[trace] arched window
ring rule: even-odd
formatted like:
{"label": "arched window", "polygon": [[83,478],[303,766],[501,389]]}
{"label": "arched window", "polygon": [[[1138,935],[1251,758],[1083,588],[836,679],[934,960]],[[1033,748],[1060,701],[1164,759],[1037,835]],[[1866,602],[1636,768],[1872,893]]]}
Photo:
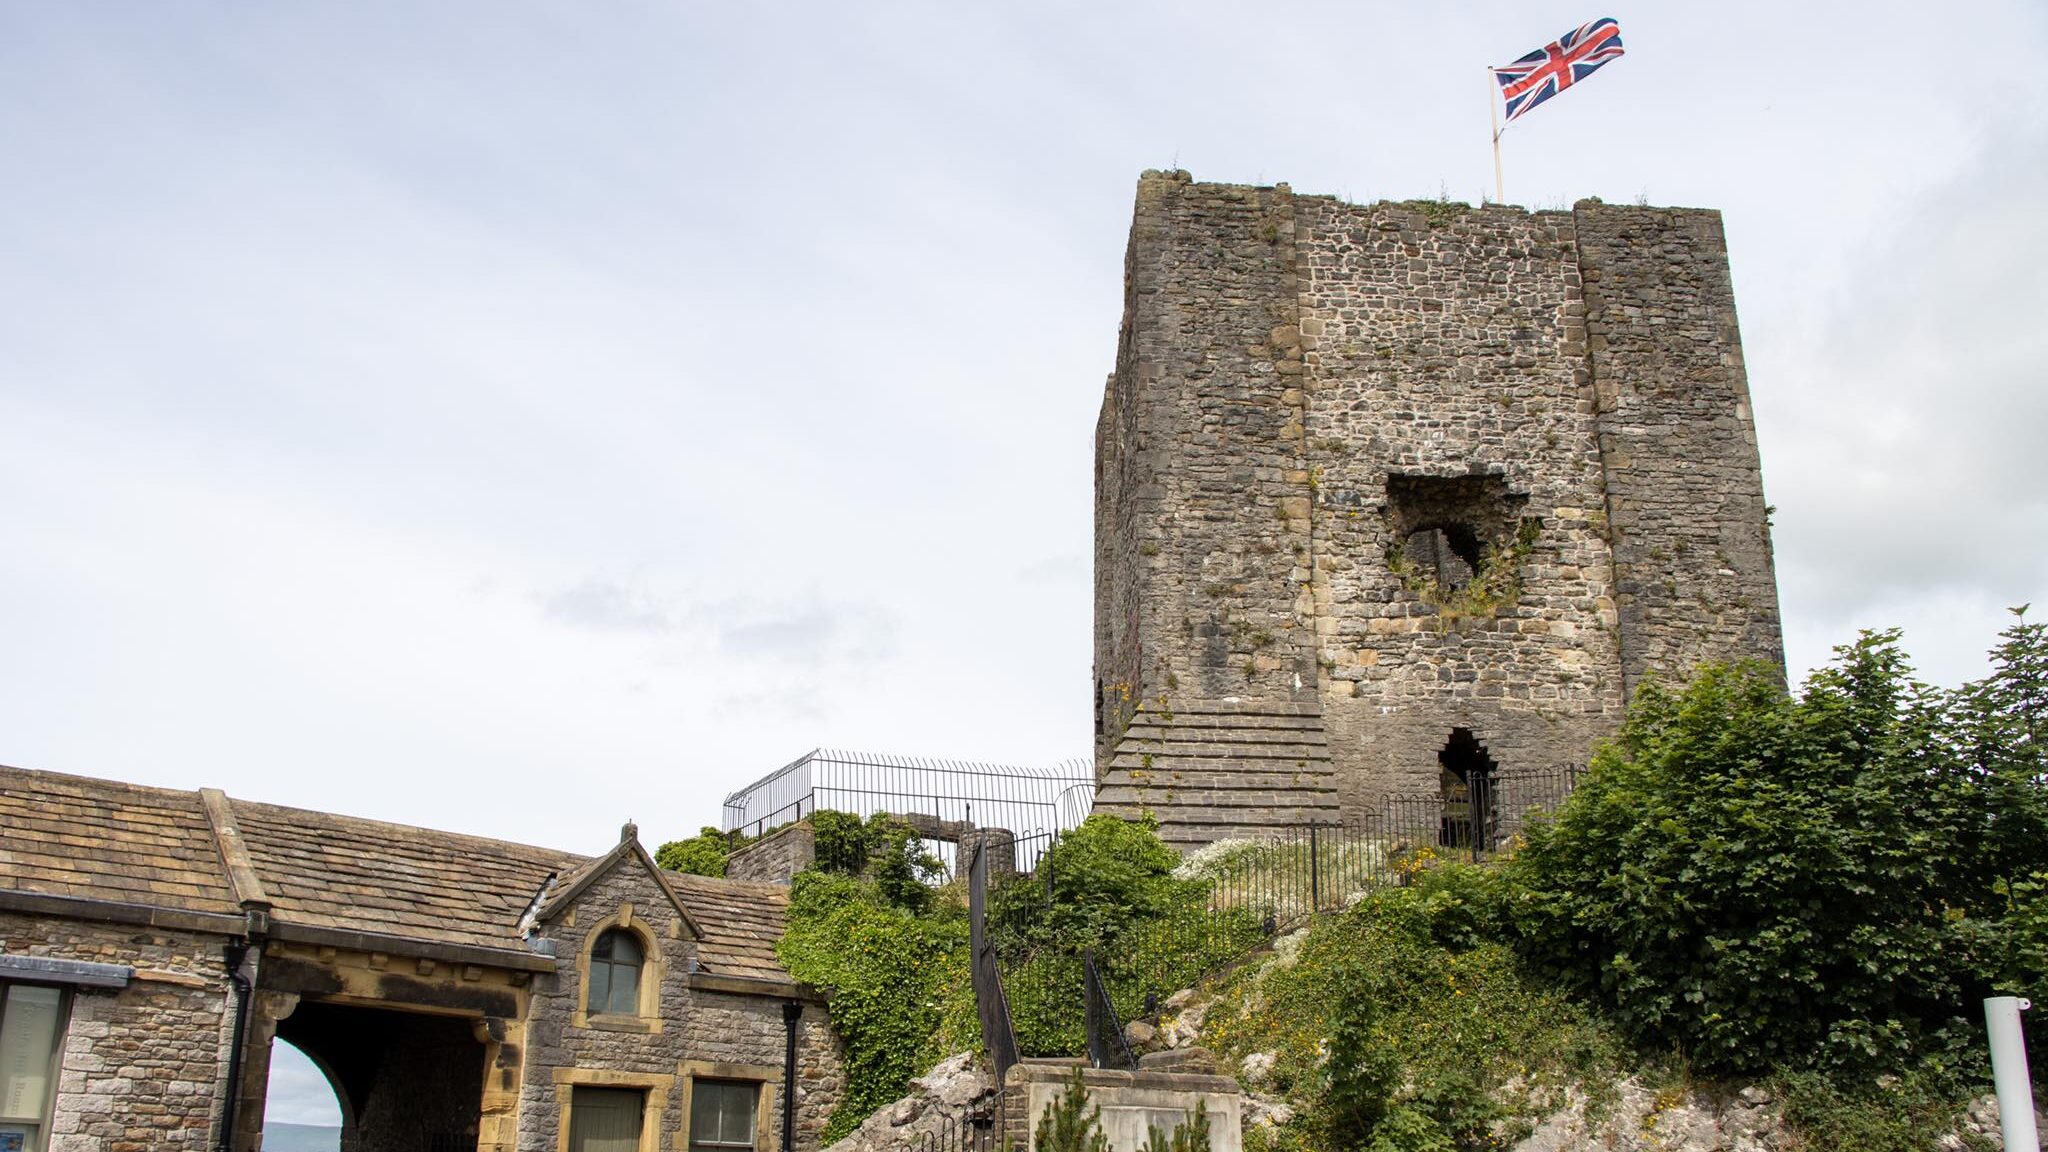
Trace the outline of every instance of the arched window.
{"label": "arched window", "polygon": [[625,929],[614,929],[601,934],[592,950],[586,999],[587,1014],[633,1015],[639,1012],[639,984],[644,961],[644,950],[637,937]]}

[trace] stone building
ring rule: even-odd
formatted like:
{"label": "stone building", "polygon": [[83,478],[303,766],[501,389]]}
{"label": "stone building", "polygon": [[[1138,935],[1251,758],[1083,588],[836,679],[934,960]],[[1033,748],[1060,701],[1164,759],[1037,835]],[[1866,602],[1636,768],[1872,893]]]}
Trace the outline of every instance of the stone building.
{"label": "stone building", "polygon": [[[1356,205],[1287,188],[1197,184],[1183,172],[1148,172],[1139,181],[1118,347],[1096,431],[1095,650],[1098,810],[1154,812],[1181,845],[1310,821],[1370,825],[1402,797],[1437,796],[1447,809],[1484,784],[1502,797],[1518,775],[1583,763],[1593,742],[1613,732],[1635,687],[1715,658],[1783,662],[1769,532],[1722,228],[1716,212],[1579,203],[1567,212],[1409,202]],[[1490,835],[1513,826],[1507,812],[1489,817]]]}
{"label": "stone building", "polygon": [[294,1043],[328,1076],[343,1110],[343,1152],[568,1152],[573,1149],[722,1152],[814,1149],[842,1086],[837,1044],[821,1000],[776,963],[787,888],[666,873],[655,866],[629,824],[615,847],[597,857],[189,792],[0,767],[0,1057],[0,1148],[44,1152],[258,1148],[272,1040]]}

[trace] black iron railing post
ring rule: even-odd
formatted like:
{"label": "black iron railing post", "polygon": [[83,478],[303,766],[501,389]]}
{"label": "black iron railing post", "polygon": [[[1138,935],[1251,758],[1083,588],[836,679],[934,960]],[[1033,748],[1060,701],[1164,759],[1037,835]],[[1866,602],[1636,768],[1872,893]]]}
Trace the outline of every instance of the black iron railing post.
{"label": "black iron railing post", "polygon": [[1309,825],[1309,847],[1310,883],[1311,896],[1310,911],[1319,911],[1322,906],[1320,895],[1319,840],[1317,824],[1312,821]]}

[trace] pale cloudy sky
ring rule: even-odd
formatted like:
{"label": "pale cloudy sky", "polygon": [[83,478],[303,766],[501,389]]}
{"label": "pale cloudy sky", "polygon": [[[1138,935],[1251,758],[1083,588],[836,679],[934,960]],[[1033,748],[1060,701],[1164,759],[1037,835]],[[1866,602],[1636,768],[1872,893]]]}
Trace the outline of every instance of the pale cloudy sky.
{"label": "pale cloudy sky", "polygon": [[1770,498],[1791,661],[1803,671],[1862,626],[1903,625],[1922,669],[1944,683],[1976,675],[2007,604],[2048,601],[2047,395],[2048,9],[2035,2],[1782,4],[1200,4],[188,3],[0,5],[0,755],[1,762],[239,795],[597,851],[630,815],[655,839],[714,821],[726,790],[818,744],[1042,764],[1088,751],[1090,434],[1119,319],[1121,262],[1135,176],[1148,166],[1353,198],[1480,197],[1491,183],[1483,72],[1598,14],[1620,18],[1629,55],[1507,133],[1507,199],[1552,208],[1587,194],[1725,212]]}
{"label": "pale cloudy sky", "polygon": [[[1039,763],[1087,751],[1090,434],[1118,322],[1122,249],[1136,173],[1179,164],[1203,179],[1275,182],[1355,198],[1482,195],[1489,182],[1483,63],[1507,60],[1593,13],[1560,5],[1117,6],[170,4],[7,5],[0,17],[0,593],[0,762],[185,786],[594,850],[630,815],[660,837],[712,820],[726,789],[819,743]],[[1794,665],[1809,667],[1857,627],[1899,623],[1934,679],[1973,676],[2006,604],[2048,599],[2048,493],[2034,471],[2043,447],[2048,159],[2048,8],[2024,3],[1957,5],[1936,39],[1921,7],[1619,5],[1629,56],[1508,132],[1508,199],[1554,207],[1584,195],[1721,208],[1727,215]]]}

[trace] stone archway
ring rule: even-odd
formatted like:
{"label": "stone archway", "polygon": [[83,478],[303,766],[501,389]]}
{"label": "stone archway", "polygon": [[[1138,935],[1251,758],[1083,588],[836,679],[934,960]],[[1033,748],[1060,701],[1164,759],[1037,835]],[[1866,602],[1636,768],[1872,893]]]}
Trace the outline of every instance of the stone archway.
{"label": "stone archway", "polygon": [[462,1017],[392,1010],[306,999],[276,1024],[276,1035],[307,1055],[328,1077],[340,1101],[343,1119],[340,1152],[467,1152],[477,1148],[485,1070],[485,1046],[477,1040],[474,1020]]}

